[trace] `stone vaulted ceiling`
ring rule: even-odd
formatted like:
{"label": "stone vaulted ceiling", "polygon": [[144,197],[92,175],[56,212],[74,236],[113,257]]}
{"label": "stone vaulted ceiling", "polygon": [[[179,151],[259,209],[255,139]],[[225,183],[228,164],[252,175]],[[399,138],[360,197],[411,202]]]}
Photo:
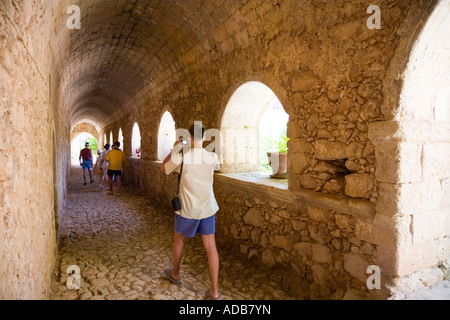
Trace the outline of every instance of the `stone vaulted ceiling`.
{"label": "stone vaulted ceiling", "polygon": [[[70,112],[72,125],[84,120],[92,122],[98,129],[133,107],[137,93],[143,89],[150,90],[157,88],[158,82],[162,82],[174,74],[181,78],[188,66],[205,62],[209,53],[215,47],[211,32],[234,12],[233,5],[240,1],[228,1],[225,9],[221,1],[205,0],[106,0],[100,1],[69,0],[52,2],[51,14],[54,18],[51,45],[56,68],[59,75],[59,98],[62,106]],[[81,15],[81,30],[71,30],[66,27],[67,20],[71,15],[66,9],[73,4],[79,6]]]}

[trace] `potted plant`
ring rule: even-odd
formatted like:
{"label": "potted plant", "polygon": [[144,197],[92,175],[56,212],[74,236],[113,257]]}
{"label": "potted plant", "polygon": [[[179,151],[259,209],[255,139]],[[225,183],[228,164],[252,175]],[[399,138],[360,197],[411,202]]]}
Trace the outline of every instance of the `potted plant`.
{"label": "potted plant", "polygon": [[288,148],[287,144],[290,139],[284,134],[282,134],[279,140],[275,142],[276,148],[277,146],[278,151],[274,152],[266,152],[269,159],[269,163],[272,169],[273,173],[271,176],[273,178],[286,178],[287,174],[287,154]]}

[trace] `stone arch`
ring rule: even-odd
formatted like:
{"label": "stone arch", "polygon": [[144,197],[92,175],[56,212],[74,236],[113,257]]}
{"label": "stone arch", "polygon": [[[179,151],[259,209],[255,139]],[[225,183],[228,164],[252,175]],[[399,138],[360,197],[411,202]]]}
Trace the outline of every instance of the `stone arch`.
{"label": "stone arch", "polygon": [[273,90],[263,83],[258,81],[249,81],[242,84],[236,89],[228,100],[227,104],[222,114],[220,123],[221,137],[221,146],[220,150],[222,163],[222,172],[234,172],[259,171],[259,125],[263,116],[274,99],[279,100]]}
{"label": "stone arch", "polygon": [[72,130],[71,133],[70,141],[72,141],[79,135],[84,132],[88,133],[98,141],[100,141],[99,138],[99,133],[95,126],[90,123],[86,122],[82,122],[75,125]]}
{"label": "stone arch", "polygon": [[[379,247],[379,263],[382,271],[393,280],[393,293],[414,289],[424,284],[418,279],[427,276],[429,285],[443,278],[442,273],[435,267],[450,256],[450,205],[447,199],[450,191],[450,168],[448,160],[450,156],[450,62],[450,36],[448,32],[450,25],[450,7],[447,1],[441,1],[435,7],[429,6],[423,13],[412,11],[409,19],[421,17],[416,29],[407,35],[398,49],[385,81],[385,100],[382,110],[386,120],[369,124],[369,137],[375,146],[376,164],[376,175],[379,191],[372,235]],[[419,33],[420,24],[425,24]]]}

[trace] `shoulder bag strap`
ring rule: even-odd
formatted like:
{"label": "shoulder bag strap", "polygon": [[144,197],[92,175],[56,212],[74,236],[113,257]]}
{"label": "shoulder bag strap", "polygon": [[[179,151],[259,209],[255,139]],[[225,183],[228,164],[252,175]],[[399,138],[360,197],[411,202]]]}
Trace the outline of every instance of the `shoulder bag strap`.
{"label": "shoulder bag strap", "polygon": [[184,156],[184,152],[182,149],[182,160],[180,172],[178,179],[177,195],[179,195],[180,191],[180,186],[181,178],[183,170]]}

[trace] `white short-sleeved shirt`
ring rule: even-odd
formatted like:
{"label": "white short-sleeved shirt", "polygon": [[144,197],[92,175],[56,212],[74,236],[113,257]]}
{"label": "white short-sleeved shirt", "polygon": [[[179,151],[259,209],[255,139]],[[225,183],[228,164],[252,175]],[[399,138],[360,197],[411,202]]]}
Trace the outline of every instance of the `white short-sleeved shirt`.
{"label": "white short-sleeved shirt", "polygon": [[[205,149],[193,148],[184,155],[183,170],[180,185],[180,198],[182,209],[176,213],[185,218],[198,220],[208,218],[214,215],[219,209],[217,202],[214,195],[213,186],[214,170],[220,170],[220,165],[219,158],[216,153],[206,151]],[[176,154],[172,156],[171,160],[165,164],[165,170],[167,175],[175,171],[180,173],[182,158],[182,154],[177,152],[175,147]]]}
{"label": "white short-sleeved shirt", "polygon": [[108,163],[105,159],[106,157],[106,156],[110,150],[104,150],[99,157],[98,162],[101,162],[101,160],[104,160],[104,161],[101,167],[102,170],[107,170],[108,164]]}

